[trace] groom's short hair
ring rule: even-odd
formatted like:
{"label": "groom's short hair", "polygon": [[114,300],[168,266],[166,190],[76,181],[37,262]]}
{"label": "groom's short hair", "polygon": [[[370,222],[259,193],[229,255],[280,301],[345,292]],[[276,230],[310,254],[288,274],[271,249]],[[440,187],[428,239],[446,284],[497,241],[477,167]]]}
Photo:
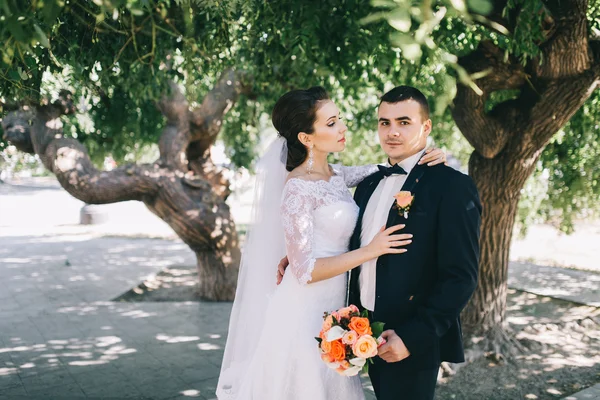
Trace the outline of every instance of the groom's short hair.
{"label": "groom's short hair", "polygon": [[430,110],[429,105],[427,99],[423,93],[415,87],[409,86],[398,86],[385,93],[381,98],[380,105],[384,102],[390,103],[392,104],[413,99],[420,104],[423,120],[429,119]]}

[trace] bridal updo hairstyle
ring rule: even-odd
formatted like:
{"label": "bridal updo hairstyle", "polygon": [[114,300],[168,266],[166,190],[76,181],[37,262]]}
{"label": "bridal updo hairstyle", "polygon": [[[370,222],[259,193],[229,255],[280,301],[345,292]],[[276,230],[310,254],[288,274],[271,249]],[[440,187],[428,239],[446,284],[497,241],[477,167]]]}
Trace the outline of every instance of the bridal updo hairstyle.
{"label": "bridal updo hairstyle", "polygon": [[288,151],[286,169],[290,171],[302,164],[306,159],[308,155],[308,149],[298,140],[298,135],[301,131],[307,134],[312,134],[314,130],[313,126],[316,120],[317,111],[320,107],[319,103],[330,99],[324,87],[316,86],[305,90],[293,90],[280,97],[273,109],[272,116],[272,123],[279,134],[286,139]]}

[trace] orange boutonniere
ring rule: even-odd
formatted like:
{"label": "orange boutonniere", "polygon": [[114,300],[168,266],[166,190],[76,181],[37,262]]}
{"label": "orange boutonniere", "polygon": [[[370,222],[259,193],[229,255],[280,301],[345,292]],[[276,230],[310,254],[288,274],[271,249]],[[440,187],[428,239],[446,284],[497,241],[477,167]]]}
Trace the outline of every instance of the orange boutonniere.
{"label": "orange boutonniere", "polygon": [[404,218],[408,218],[408,213],[412,204],[414,200],[414,197],[410,191],[401,191],[394,195],[395,200],[394,207],[398,209],[399,214],[404,216]]}

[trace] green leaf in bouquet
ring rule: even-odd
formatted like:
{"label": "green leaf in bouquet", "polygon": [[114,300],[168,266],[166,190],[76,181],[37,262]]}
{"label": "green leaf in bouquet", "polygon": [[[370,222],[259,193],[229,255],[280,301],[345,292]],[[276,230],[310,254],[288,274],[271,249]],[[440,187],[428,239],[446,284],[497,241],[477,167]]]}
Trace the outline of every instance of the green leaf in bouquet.
{"label": "green leaf in bouquet", "polygon": [[319,337],[315,337],[315,338],[320,345],[322,341],[322,338]]}
{"label": "green leaf in bouquet", "polygon": [[366,362],[362,368],[361,372],[366,373],[368,374],[369,368],[369,362]]}
{"label": "green leaf in bouquet", "polygon": [[378,338],[383,332],[385,323],[381,322],[374,322],[371,324],[372,334],[373,332],[373,337]]}
{"label": "green leaf in bouquet", "polygon": [[364,309],[361,313],[360,316],[364,318],[368,318],[368,310]]}
{"label": "green leaf in bouquet", "polygon": [[370,364],[374,364],[373,358],[367,358],[365,363],[362,368],[362,372],[367,373],[368,373]]}

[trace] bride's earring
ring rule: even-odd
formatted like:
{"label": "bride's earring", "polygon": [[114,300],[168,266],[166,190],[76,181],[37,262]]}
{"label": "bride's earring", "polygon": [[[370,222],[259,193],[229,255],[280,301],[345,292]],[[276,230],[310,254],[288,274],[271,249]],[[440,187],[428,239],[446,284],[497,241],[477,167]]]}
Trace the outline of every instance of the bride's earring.
{"label": "bride's earring", "polygon": [[311,144],[309,148],[308,160],[307,167],[307,173],[310,175],[312,173],[313,169],[314,161],[313,144]]}

